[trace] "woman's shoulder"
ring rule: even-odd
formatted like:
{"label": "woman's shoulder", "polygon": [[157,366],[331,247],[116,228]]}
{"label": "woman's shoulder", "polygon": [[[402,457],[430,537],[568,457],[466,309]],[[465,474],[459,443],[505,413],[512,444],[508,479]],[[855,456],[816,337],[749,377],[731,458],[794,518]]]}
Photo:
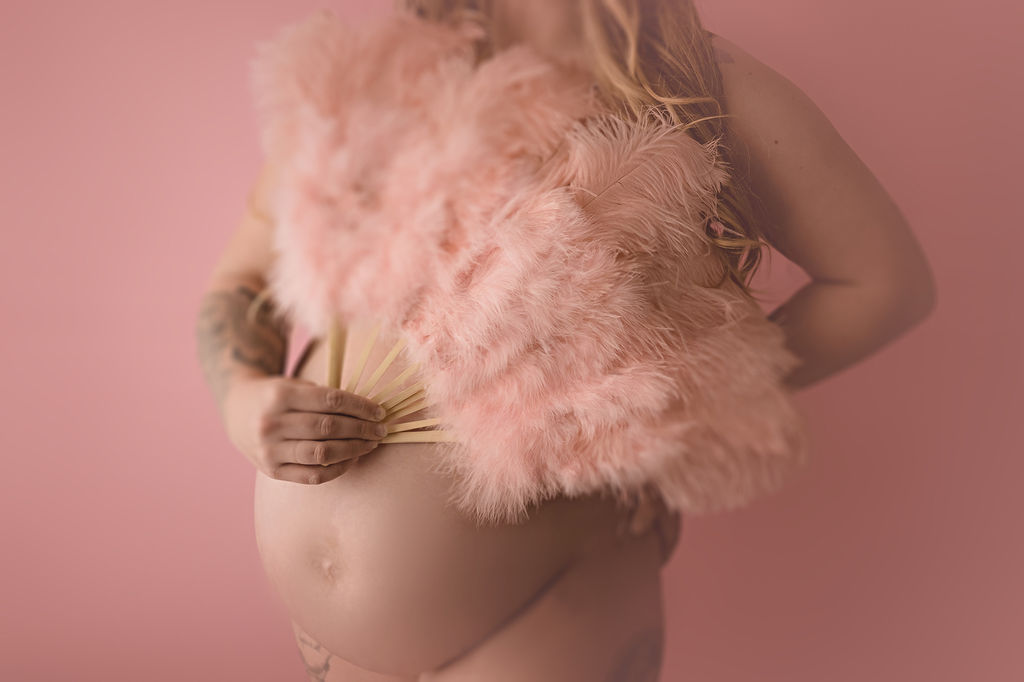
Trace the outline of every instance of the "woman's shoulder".
{"label": "woman's shoulder", "polygon": [[[893,235],[904,220],[884,188],[809,95],[793,81],[729,39],[714,35],[712,39],[723,80],[727,128],[742,171],[746,171],[751,187],[766,207],[767,235],[774,247],[814,276],[843,279],[855,266],[847,261],[863,251],[837,249],[836,244],[849,244],[849,236],[856,233],[863,241],[867,225],[879,226],[879,230]],[[879,252],[898,247],[880,235],[875,239]]]}
{"label": "woman's shoulder", "polygon": [[744,129],[754,126],[781,126],[787,123],[799,123],[798,119],[816,118],[819,124],[824,116],[799,86],[790,79],[727,37],[708,31],[717,65],[722,76],[726,110],[730,114],[729,123]]}
{"label": "woman's shoulder", "polygon": [[[722,76],[727,126],[754,163],[793,164],[791,170],[807,175],[807,167],[799,168],[812,157],[817,161],[830,156],[834,160],[849,149],[826,115],[799,85],[727,37],[709,32],[717,64]],[[848,154],[844,161],[851,161]]]}

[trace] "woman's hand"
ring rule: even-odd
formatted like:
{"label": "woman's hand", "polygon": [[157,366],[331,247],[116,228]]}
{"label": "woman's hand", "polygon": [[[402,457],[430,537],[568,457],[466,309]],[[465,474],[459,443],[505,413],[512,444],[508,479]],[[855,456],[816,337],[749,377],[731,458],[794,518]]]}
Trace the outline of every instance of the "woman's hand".
{"label": "woman's hand", "polygon": [[279,375],[237,377],[226,390],[222,412],[226,430],[231,443],[248,458],[260,472],[271,478],[305,484],[317,484],[329,481],[343,474],[357,458],[372,451],[387,431],[386,425],[377,421],[378,404],[360,395],[341,389],[325,387],[306,380]]}
{"label": "woman's hand", "polygon": [[667,562],[679,540],[682,526],[682,514],[677,511],[670,511],[665,504],[663,498],[648,484],[642,494],[638,496],[629,510],[628,519],[620,533],[628,533],[635,536],[641,536],[653,530],[657,532],[661,551],[663,564]]}

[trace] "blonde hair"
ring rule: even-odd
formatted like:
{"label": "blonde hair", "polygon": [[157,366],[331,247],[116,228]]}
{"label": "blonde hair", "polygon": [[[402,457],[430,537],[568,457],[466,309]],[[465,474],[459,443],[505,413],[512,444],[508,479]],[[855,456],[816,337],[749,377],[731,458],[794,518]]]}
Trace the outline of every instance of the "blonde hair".
{"label": "blonde hair", "polygon": [[[710,33],[704,29],[692,0],[562,0],[578,2],[588,58],[603,99],[622,115],[637,121],[658,112],[661,120],[669,119],[702,144],[716,141],[722,165],[734,171],[734,154],[723,119],[732,116],[723,111],[724,92],[722,78],[715,59]],[[722,279],[714,286],[719,286],[728,278],[750,297],[756,297],[750,281],[761,262],[763,235],[758,226],[764,210],[745,177],[733,173],[719,193],[716,214],[707,216],[705,231],[725,266]],[[467,17],[481,23],[493,37],[493,0],[395,0],[397,8],[430,20],[453,23]],[[481,60],[494,53],[494,44],[483,44]]]}

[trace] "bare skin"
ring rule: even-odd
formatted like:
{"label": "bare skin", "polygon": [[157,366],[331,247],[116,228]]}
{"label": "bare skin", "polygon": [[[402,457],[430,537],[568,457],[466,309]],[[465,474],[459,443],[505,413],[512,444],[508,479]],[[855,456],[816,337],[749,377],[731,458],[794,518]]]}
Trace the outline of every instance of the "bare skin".
{"label": "bare skin", "polygon": [[[407,672],[373,673],[371,658],[347,661],[337,653],[347,648],[371,652],[371,639],[388,637],[379,633],[339,635],[330,613],[343,614],[347,596],[368,591],[359,581],[359,559],[385,556],[387,541],[357,545],[351,534],[380,518],[366,515],[368,510],[393,509],[397,515],[422,512],[430,507],[396,507],[393,499],[431,501],[421,482],[442,485],[417,468],[416,444],[382,445],[363,461],[352,451],[334,453],[327,467],[294,455],[290,460],[280,445],[286,440],[323,440],[312,422],[286,439],[267,426],[286,412],[338,415],[337,440],[373,441],[366,432],[371,406],[349,397],[344,409],[322,389],[315,405],[295,399],[299,385],[312,390],[323,363],[323,351],[313,347],[305,365],[309,379],[281,376],[289,330],[269,312],[243,324],[240,314],[263,284],[271,259],[272,217],[264,200],[276,170],[268,159],[252,192],[252,204],[212,276],[198,327],[201,362],[233,440],[258,469],[257,484],[266,492],[290,491],[277,499],[280,529],[266,524],[268,542],[276,529],[284,539],[289,529],[308,528],[318,542],[350,543],[311,552],[315,568],[273,564],[295,547],[269,542],[264,550],[269,572],[298,601],[324,595],[337,600],[321,612],[301,611],[322,637],[315,640],[298,622],[293,624],[310,679],[337,682],[457,682],[461,680],[655,680],[660,666],[662,629],[658,568],[679,534],[670,517],[653,508],[634,510],[635,535],[619,535],[620,514],[597,499],[580,515],[567,503],[539,510],[534,529],[489,544],[499,565],[504,544],[522,542],[538,551],[535,572],[517,586],[516,609],[501,603],[475,621],[462,613],[460,623],[485,635],[424,673],[416,672],[417,661],[409,659]],[[764,227],[772,245],[806,271],[812,280],[772,313],[803,362],[787,380],[794,387],[810,385],[872,353],[923,319],[935,305],[934,285],[926,261],[898,207],[812,101],[792,83],[720,35],[713,40],[724,82],[730,133],[739,144],[740,168],[767,205],[768,222]],[[411,574],[419,571],[426,556],[408,552],[407,537],[392,536],[403,552],[387,576],[401,582],[404,559]],[[359,492],[373,492],[374,481],[387,481],[388,490],[359,507]],[[303,499],[309,518],[283,516],[297,499]],[[545,45],[571,45],[571,36],[548,33]],[[333,537],[349,511],[362,520]],[[560,4],[531,0],[523,4],[541,13]],[[580,530],[593,542],[564,551]],[[454,578],[440,589],[459,590],[462,584]],[[360,635],[370,639],[362,650],[352,644]],[[437,651],[460,649],[439,639]],[[468,565],[455,563],[445,568],[456,573]],[[397,610],[401,604],[366,606]],[[568,21],[552,21],[547,25],[574,26]],[[421,616],[427,624],[432,615],[427,607]],[[335,468],[319,474],[305,468]],[[304,483],[296,490],[282,482]],[[438,525],[448,533],[458,525]]]}
{"label": "bare skin", "polygon": [[[295,619],[295,625],[336,657],[334,667],[349,664],[368,670],[407,676],[443,667],[460,658],[524,613],[543,593],[558,587],[561,572],[591,560],[596,547],[614,546],[628,519],[612,500],[595,495],[571,499],[559,498],[531,509],[529,520],[521,524],[477,528],[472,521],[445,504],[452,480],[432,470],[436,452],[430,443],[382,443],[371,455],[359,459],[343,476],[318,486],[295,486],[258,475],[255,490],[255,532],[266,573]],[[295,373],[311,380],[324,376],[327,366],[326,344],[318,341]],[[349,368],[367,333],[366,325],[349,325],[354,343],[346,349],[345,368]],[[642,554],[647,580],[657,582],[657,573],[666,555]],[[368,363],[373,366],[390,346],[390,340],[374,345]],[[637,591],[620,575],[619,588],[627,595]],[[405,369],[403,361],[386,372],[381,382]],[[433,417],[427,409],[406,416],[412,420]],[[622,549],[630,556],[636,553],[623,544]],[[350,376],[342,373],[343,386]]]}
{"label": "bare skin", "polygon": [[[348,682],[365,680],[399,682],[492,679],[488,666],[499,666],[508,679],[548,680],[540,672],[545,669],[558,680],[610,679],[639,680],[637,670],[657,671],[663,635],[659,570],[676,546],[680,524],[659,505],[653,508],[654,521],[640,522],[635,533],[627,534],[624,526],[611,534],[610,518],[602,519],[601,503],[597,500],[585,516],[570,514],[567,507],[541,508],[525,528],[510,530],[493,545],[485,538],[461,539],[458,527],[443,526],[443,541],[447,547],[472,546],[456,565],[444,558],[440,573],[431,572],[432,558],[409,549],[410,534],[406,528],[373,526],[366,535],[388,535],[381,545],[407,545],[397,556],[404,566],[374,559],[378,544],[359,541],[360,560],[344,560],[356,550],[340,550],[326,553],[338,561],[321,565],[327,575],[340,568],[351,584],[362,584],[360,565],[367,564],[389,585],[406,584],[405,566],[415,573],[410,584],[427,584],[441,596],[436,607],[427,609],[426,619],[438,629],[451,630],[451,604],[466,601],[460,595],[467,576],[483,573],[500,586],[501,595],[519,594],[484,619],[485,627],[454,650],[455,654],[425,675],[385,675],[367,670],[336,653],[293,621],[310,679]],[[392,503],[381,498],[401,499],[403,519],[420,499],[425,506],[415,508],[414,517],[431,516],[438,500],[428,488],[445,482],[416,467],[415,460],[429,461],[429,448],[405,444],[397,446],[383,445],[366,467],[353,470],[322,494],[325,505],[305,494],[306,512],[287,496],[266,508],[266,521],[257,520],[257,534],[265,545],[278,546],[273,533],[289,536],[312,521],[302,517],[306,513],[334,528],[345,528],[347,517],[389,516]],[[537,560],[521,565],[547,533],[572,523],[577,530],[558,538],[559,547],[543,551],[543,560],[556,560],[522,587]],[[315,595],[317,600],[337,599],[349,607],[344,616],[340,606],[329,603],[323,608],[335,631],[350,616],[364,630],[359,612],[363,598],[352,600],[335,591]],[[325,366],[324,343],[313,342],[295,370],[299,376],[319,377]],[[401,613],[423,612],[409,600],[391,603],[388,594],[371,591],[363,593],[371,611],[394,609]],[[541,637],[549,648],[556,643],[550,633],[567,634],[551,652],[554,658],[547,660],[530,638]],[[513,667],[517,651],[529,651],[534,670]],[[570,552],[577,537],[586,533],[594,540],[573,559]],[[578,667],[574,674],[564,668],[586,659],[594,668]],[[474,619],[463,612],[454,627],[464,627]],[[430,530],[420,521],[411,534],[419,537]],[[407,476],[394,467],[411,472],[412,488],[400,484]],[[273,495],[272,484],[261,479],[257,486]],[[302,582],[315,584],[320,576],[311,571]],[[358,633],[344,637],[338,648],[351,643]],[[301,605],[298,610],[309,616],[317,609]],[[614,661],[596,654],[618,651]],[[387,482],[387,491],[374,490],[379,480]],[[285,545],[282,555],[293,556],[297,551]],[[344,496],[352,502],[348,507],[334,501]],[[387,637],[393,641],[401,635],[390,629]],[[489,565],[487,555],[498,556],[499,560]],[[429,646],[444,644],[435,638]]]}
{"label": "bare skin", "polygon": [[495,50],[500,50],[514,43],[525,42],[538,51],[549,56],[581,62],[584,43],[578,6],[571,2],[551,2],[547,0],[493,0]]}
{"label": "bare skin", "polygon": [[748,175],[754,192],[765,202],[767,221],[763,227],[769,244],[803,269],[811,280],[768,316],[786,331],[788,346],[804,361],[786,379],[792,388],[803,388],[839,371],[872,354],[923,320],[935,307],[936,295],[933,275],[909,224],[889,194],[810,98],[792,82],[722,36],[713,40],[724,82],[728,126],[739,152],[738,172]]}

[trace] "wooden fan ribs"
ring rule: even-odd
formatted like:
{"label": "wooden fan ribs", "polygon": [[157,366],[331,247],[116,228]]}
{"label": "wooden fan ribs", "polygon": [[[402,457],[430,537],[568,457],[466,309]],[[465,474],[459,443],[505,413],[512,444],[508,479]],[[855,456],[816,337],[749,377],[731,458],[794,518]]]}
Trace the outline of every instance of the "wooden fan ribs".
{"label": "wooden fan ribs", "polygon": [[[404,338],[399,338],[363,384],[359,386],[370,353],[379,335],[381,324],[377,322],[357,357],[345,390],[367,397],[383,406],[388,411],[381,421],[388,426],[389,433],[378,442],[384,443],[439,442],[456,440],[453,432],[434,428],[441,421],[438,417],[394,423],[394,420],[432,405],[426,398],[425,387],[421,381],[402,387],[403,382],[419,369],[419,363],[412,364],[376,392],[370,393],[407,343]],[[329,354],[327,386],[340,389],[345,353],[351,336],[348,329],[335,317],[329,331]]]}

